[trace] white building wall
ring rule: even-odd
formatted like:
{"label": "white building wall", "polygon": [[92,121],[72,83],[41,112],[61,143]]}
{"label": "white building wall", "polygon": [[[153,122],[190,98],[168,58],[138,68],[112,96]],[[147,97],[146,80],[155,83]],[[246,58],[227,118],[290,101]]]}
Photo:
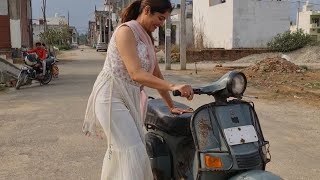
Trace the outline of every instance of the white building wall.
{"label": "white building wall", "polygon": [[187,18],[186,21],[186,30],[187,46],[192,46],[194,45],[194,41],[193,28],[193,22],[192,18]]}
{"label": "white building wall", "polygon": [[233,18],[234,26],[234,30],[233,35],[234,39],[233,48],[262,48],[266,47],[268,42],[275,36],[280,33],[290,30],[290,2],[286,1],[268,1],[246,0],[242,0],[240,1],[234,1],[234,20]]}
{"label": "white building wall", "polygon": [[308,34],[310,33],[311,23],[311,18],[310,16],[312,15],[312,11],[303,11],[299,13],[299,24],[297,24],[297,25],[299,29],[303,29],[305,33],[309,33]]}
{"label": "white building wall", "polygon": [[21,48],[21,27],[20,20],[14,20],[10,19],[10,26],[11,42],[11,47],[14,48]]}
{"label": "white building wall", "polygon": [[[223,48],[227,49],[238,48],[261,48],[266,47],[266,45],[273,37],[279,33],[282,33],[290,29],[290,2],[286,1],[242,0],[226,0],[226,2],[221,4],[214,0],[207,1],[201,0],[194,0],[193,5],[194,15],[193,13],[194,35],[196,47],[201,47],[202,43],[204,48]],[[200,42],[202,38],[203,43]]]}
{"label": "white building wall", "polygon": [[[190,18],[186,18],[186,40],[187,46],[193,46],[194,42],[193,33],[193,20]],[[178,45],[180,44],[180,14],[175,14],[177,15],[171,16],[172,21],[172,25],[175,25],[176,27],[176,39],[175,44]]]}
{"label": "white building wall", "polygon": [[159,45],[159,28],[156,28],[154,32],[152,32],[152,35],[154,39],[154,46],[158,47]]}
{"label": "white building wall", "polygon": [[212,6],[209,5],[209,1],[201,0],[193,0],[193,16],[194,38],[195,46],[201,48],[202,46],[206,48],[222,48],[231,49],[233,46],[233,1],[230,0],[225,3]]}
{"label": "white building wall", "polygon": [[0,0],[0,15],[8,15],[8,5],[7,0]]}
{"label": "white building wall", "polygon": [[34,43],[39,42],[40,42],[40,35],[39,37],[40,33],[44,32],[44,26],[42,25],[33,25],[33,41]]}

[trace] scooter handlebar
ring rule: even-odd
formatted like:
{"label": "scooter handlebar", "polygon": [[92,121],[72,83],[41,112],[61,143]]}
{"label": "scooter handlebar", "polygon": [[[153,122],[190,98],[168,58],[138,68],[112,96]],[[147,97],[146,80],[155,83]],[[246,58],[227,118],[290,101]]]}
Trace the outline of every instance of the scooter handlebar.
{"label": "scooter handlebar", "polygon": [[175,90],[172,92],[173,96],[181,96],[181,92],[179,90]]}
{"label": "scooter handlebar", "polygon": [[[182,95],[180,91],[179,90],[175,90],[172,92],[173,96],[181,96]],[[203,94],[201,90],[202,89],[193,89],[194,94]]]}

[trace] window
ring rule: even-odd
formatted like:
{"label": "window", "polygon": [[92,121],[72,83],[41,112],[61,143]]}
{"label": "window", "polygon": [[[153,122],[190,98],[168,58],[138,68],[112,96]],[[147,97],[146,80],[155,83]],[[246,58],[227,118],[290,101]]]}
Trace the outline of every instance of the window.
{"label": "window", "polygon": [[315,24],[318,28],[320,26],[319,22],[320,24],[319,18],[312,18],[312,24]]}
{"label": "window", "polygon": [[186,18],[192,18],[192,13],[187,13]]}
{"label": "window", "polygon": [[317,29],[317,33],[320,33],[320,29]]}

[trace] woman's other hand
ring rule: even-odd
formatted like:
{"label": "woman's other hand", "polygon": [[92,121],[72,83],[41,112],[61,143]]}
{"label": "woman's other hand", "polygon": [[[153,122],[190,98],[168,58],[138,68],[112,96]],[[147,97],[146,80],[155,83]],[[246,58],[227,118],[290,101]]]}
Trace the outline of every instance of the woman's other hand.
{"label": "woman's other hand", "polygon": [[172,114],[180,114],[178,115],[185,113],[192,113],[193,111],[193,109],[184,109],[178,108],[174,107],[176,108],[171,108],[170,111]]}

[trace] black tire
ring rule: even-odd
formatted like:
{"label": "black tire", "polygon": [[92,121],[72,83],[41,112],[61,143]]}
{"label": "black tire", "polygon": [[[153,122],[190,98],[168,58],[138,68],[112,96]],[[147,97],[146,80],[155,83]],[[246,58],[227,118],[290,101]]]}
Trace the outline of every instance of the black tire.
{"label": "black tire", "polygon": [[45,75],[44,79],[43,79],[39,82],[44,85],[46,85],[51,82],[53,76],[50,70],[47,70]]}
{"label": "black tire", "polygon": [[20,88],[24,83],[25,79],[27,75],[26,71],[21,71],[18,77],[17,83],[16,84],[16,88],[15,86],[16,90],[17,90],[21,89]]}

